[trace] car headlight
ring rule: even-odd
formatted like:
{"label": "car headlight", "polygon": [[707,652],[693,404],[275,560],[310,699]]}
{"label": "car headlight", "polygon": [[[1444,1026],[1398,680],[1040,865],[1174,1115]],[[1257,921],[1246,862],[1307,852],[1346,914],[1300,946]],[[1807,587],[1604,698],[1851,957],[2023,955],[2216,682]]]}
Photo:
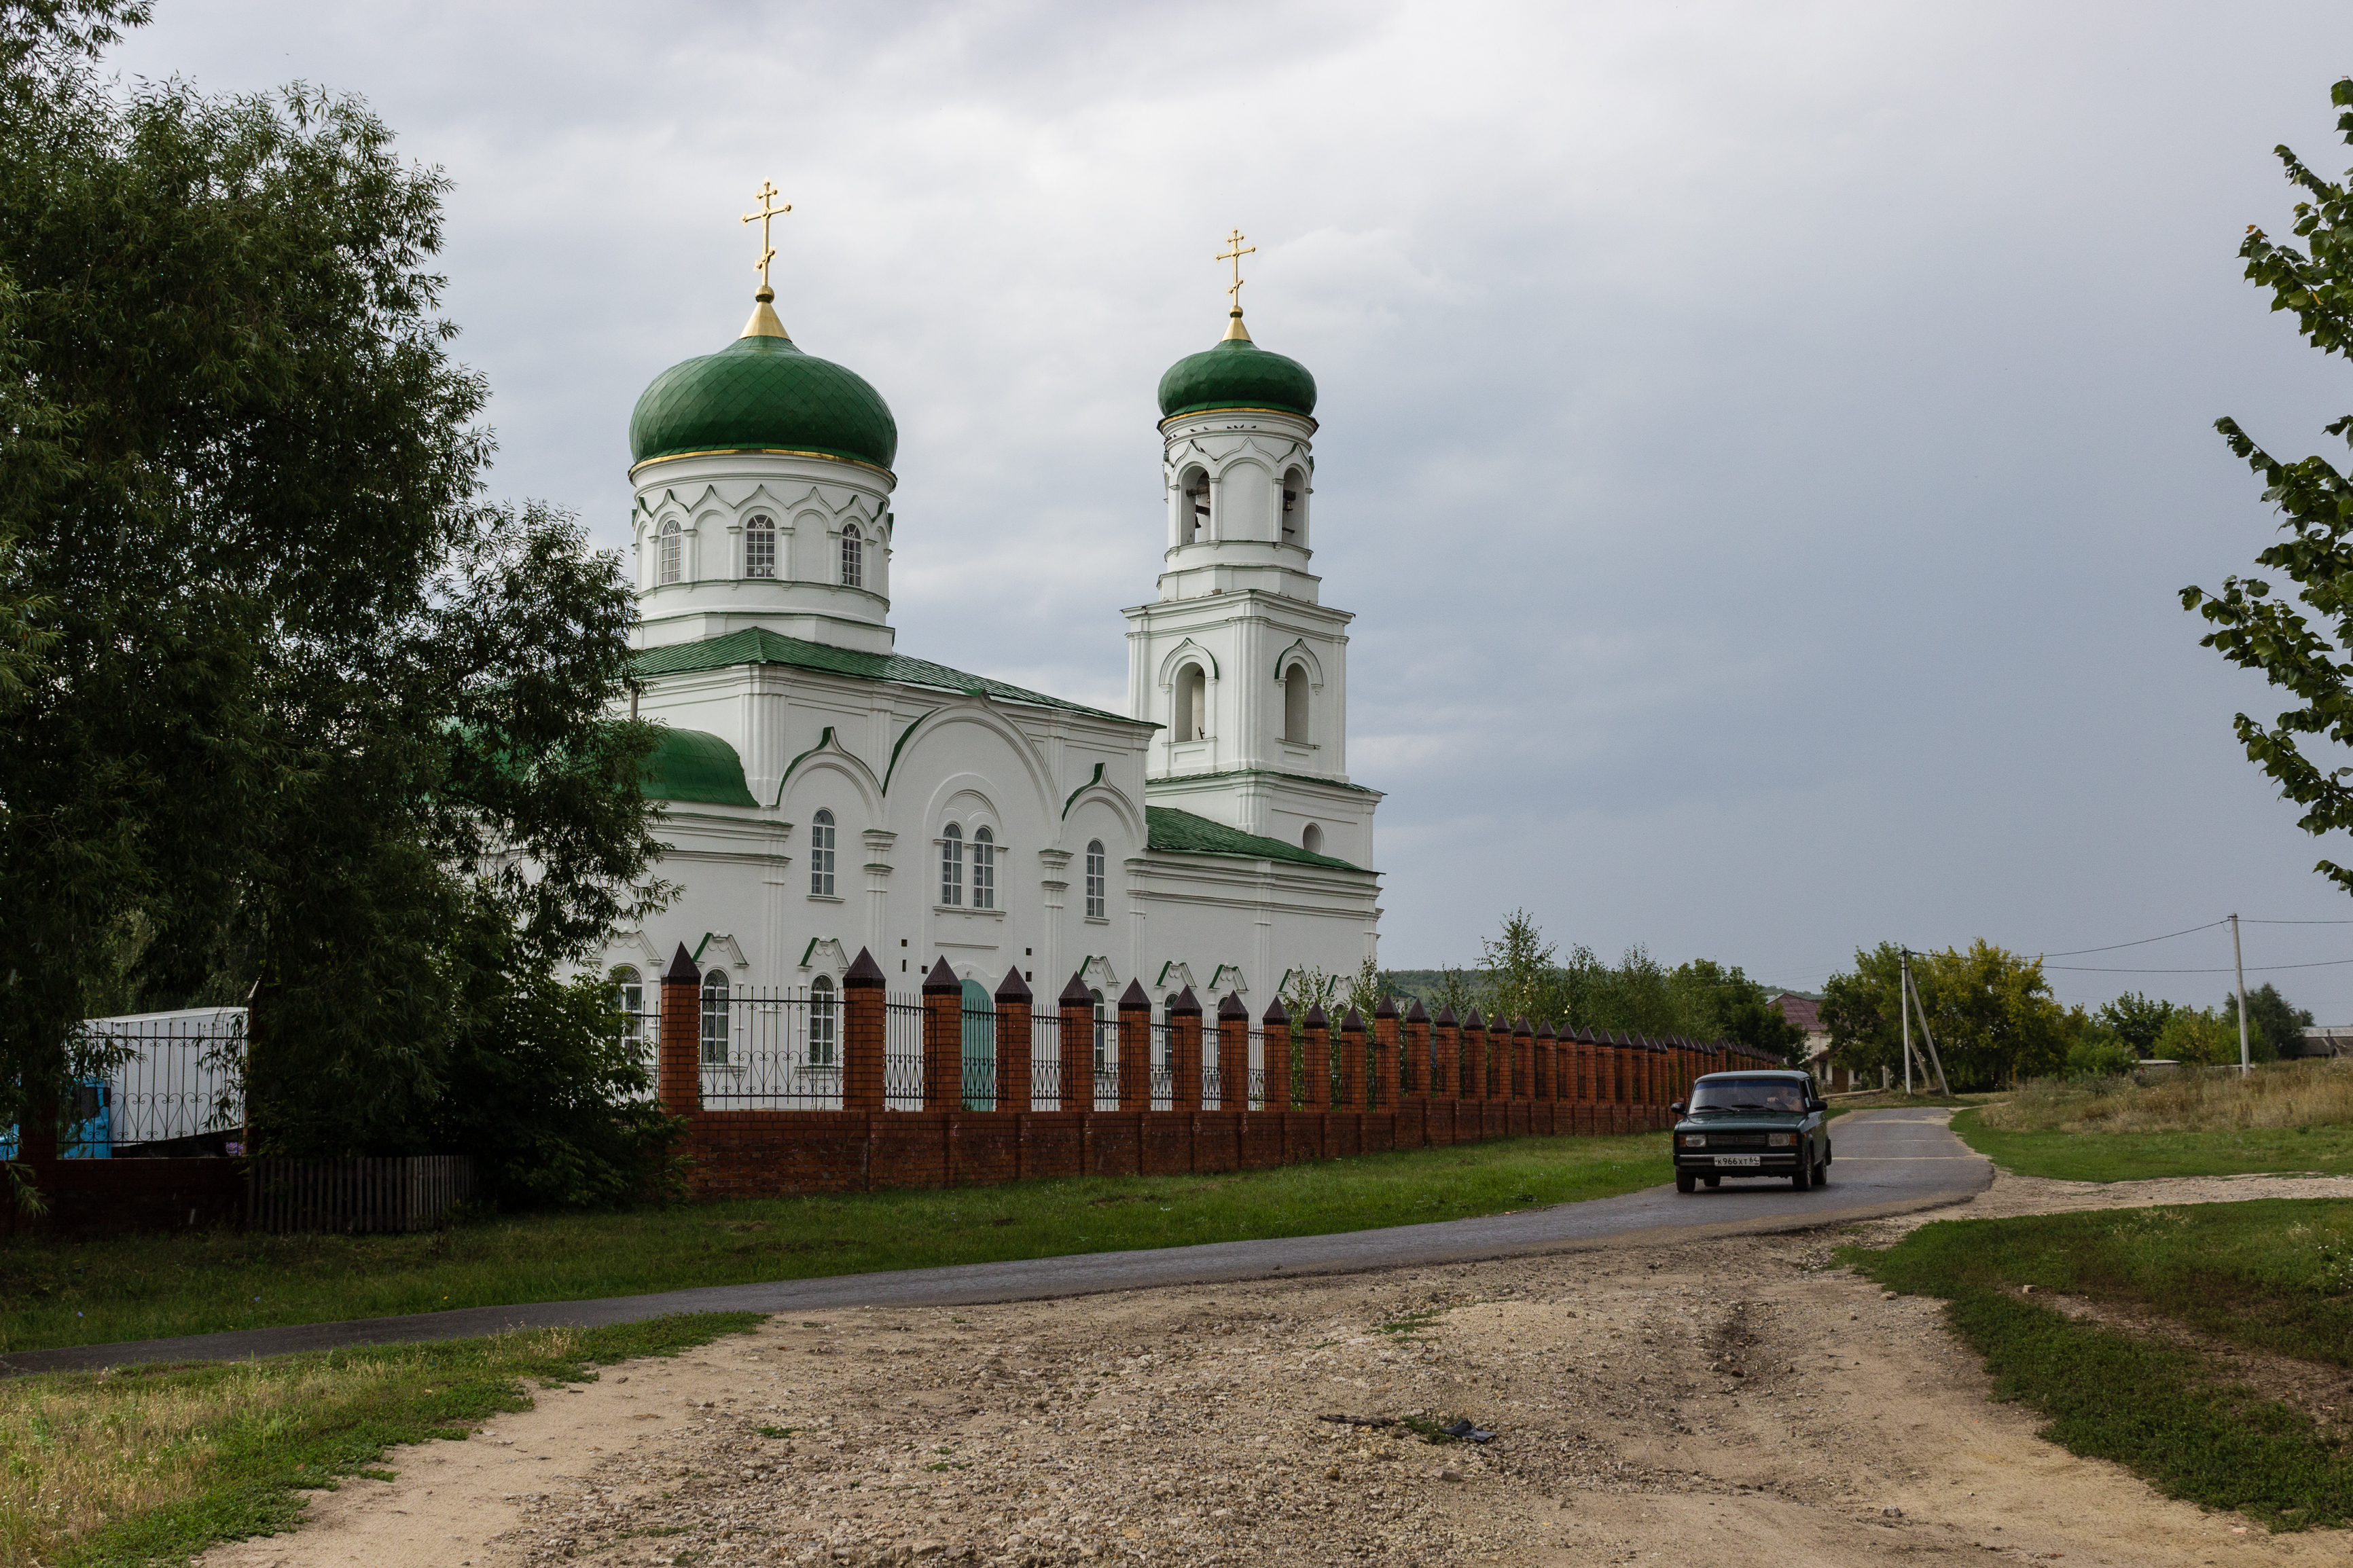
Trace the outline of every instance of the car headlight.
{"label": "car headlight", "polygon": [[1798,1134],[1787,1132],[1775,1132],[1768,1134],[1767,1142],[1769,1147],[1792,1147],[1798,1141]]}
{"label": "car headlight", "polygon": [[1706,1143],[1705,1134],[1687,1134],[1678,1136],[1677,1142],[1679,1146],[1689,1149],[1704,1147]]}

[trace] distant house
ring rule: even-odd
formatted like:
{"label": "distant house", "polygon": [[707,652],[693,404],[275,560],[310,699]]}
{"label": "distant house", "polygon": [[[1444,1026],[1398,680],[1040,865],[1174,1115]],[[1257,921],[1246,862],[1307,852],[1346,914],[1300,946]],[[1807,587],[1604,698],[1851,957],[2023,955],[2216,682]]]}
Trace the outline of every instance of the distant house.
{"label": "distant house", "polygon": [[1802,1059],[1825,1092],[1848,1090],[1853,1088],[1850,1070],[1831,1064],[1830,1032],[1819,1015],[1823,997],[1805,993],[1785,992],[1774,996],[1770,1003],[1780,1010],[1785,1019],[1805,1034]]}
{"label": "distant house", "polygon": [[2301,1039],[2290,1049],[2284,1049],[2280,1054],[2284,1057],[2310,1058],[2353,1056],[2353,1026],[2310,1026],[2301,1029]]}

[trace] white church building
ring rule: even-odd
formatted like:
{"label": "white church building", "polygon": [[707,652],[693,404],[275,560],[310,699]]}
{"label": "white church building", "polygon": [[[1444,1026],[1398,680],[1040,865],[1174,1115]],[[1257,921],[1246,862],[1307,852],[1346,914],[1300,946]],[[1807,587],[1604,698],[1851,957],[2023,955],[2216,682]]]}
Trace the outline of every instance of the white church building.
{"label": "white church building", "polygon": [[1159,383],[1166,543],[1153,598],[1128,610],[1128,711],[1108,712],[902,654],[891,618],[897,429],[884,399],[852,370],[806,353],[786,335],[764,275],[751,318],[733,344],[664,371],[639,397],[630,424],[638,714],[665,728],[646,786],[662,812],[660,876],[681,890],[643,929],[616,934],[605,961],[645,993],[681,942],[715,988],[833,992],[861,947],[871,951],[894,989],[913,989],[939,957],[980,994],[1018,969],[1047,1006],[1077,971],[1105,999],[1139,980],[1157,1006],[1188,984],[1209,1008],[1232,991],[1259,1014],[1294,970],[1348,974],[1376,950],[1375,793],[1346,773],[1346,614],[1322,604],[1313,569],[1314,381],[1300,363],[1255,346],[1235,305],[1224,340],[1171,367]]}

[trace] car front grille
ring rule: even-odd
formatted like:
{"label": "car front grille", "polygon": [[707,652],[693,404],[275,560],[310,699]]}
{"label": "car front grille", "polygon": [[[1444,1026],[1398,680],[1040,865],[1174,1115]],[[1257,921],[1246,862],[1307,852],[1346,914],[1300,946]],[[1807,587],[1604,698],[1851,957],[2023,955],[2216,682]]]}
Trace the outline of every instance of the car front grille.
{"label": "car front grille", "polygon": [[1761,1150],[1767,1148],[1768,1134],[1763,1131],[1746,1132],[1705,1132],[1704,1149],[1708,1151],[1736,1151]]}

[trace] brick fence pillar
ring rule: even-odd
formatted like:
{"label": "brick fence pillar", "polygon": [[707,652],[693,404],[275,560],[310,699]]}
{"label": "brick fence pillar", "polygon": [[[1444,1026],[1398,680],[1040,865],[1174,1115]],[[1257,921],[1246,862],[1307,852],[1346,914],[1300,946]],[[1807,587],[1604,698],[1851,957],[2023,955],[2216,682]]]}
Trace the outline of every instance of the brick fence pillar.
{"label": "brick fence pillar", "polygon": [[1534,1030],[1524,1017],[1516,1017],[1514,1023],[1512,1036],[1512,1058],[1514,1065],[1513,1099],[1532,1101],[1535,1097],[1535,1082],[1534,1066]]}
{"label": "brick fence pillar", "polygon": [[1340,1073],[1340,1102],[1336,1108],[1351,1111],[1360,1111],[1366,1109],[1366,1029],[1365,1019],[1353,1006],[1345,1013],[1339,1027]]}
{"label": "brick fence pillar", "polygon": [[1118,1095],[1121,1110],[1149,1110],[1151,1104],[1151,1002],[1138,981],[1133,980],[1118,1000],[1116,1010],[1118,1035]]}
{"label": "brick fence pillar", "polygon": [[923,1012],[923,1108],[927,1110],[954,1110],[964,1107],[962,984],[942,957],[925,975],[921,988]]}
{"label": "brick fence pillar", "polygon": [[1292,1043],[1288,1014],[1279,995],[1271,1002],[1261,1019],[1263,1062],[1263,1097],[1265,1109],[1284,1113],[1293,1110],[1293,1093],[1292,1079]]}
{"label": "brick fence pillar", "polygon": [[1536,1030],[1535,1043],[1535,1096],[1540,1101],[1556,1102],[1559,1100],[1558,1044],[1555,1025],[1547,1019]]}
{"label": "brick fence pillar", "polygon": [[1010,968],[994,994],[997,1014],[997,1087],[996,1110],[1026,1112],[1032,1109],[1033,996],[1018,966]]}
{"label": "brick fence pillar", "polygon": [[1303,1109],[1313,1110],[1329,1110],[1332,1101],[1330,1027],[1328,1018],[1319,1003],[1313,1003],[1303,1022],[1301,1071],[1303,1081],[1299,1097]]}
{"label": "brick fence pillar", "polygon": [[1434,1074],[1430,1047],[1430,1021],[1423,1004],[1416,998],[1401,1021],[1398,1060],[1404,1096],[1427,1100],[1433,1094]]}
{"label": "brick fence pillar", "polygon": [[887,1036],[884,973],[867,950],[862,950],[842,978],[843,1016],[840,1052],[844,1110],[881,1111],[885,1097],[885,1060]]}
{"label": "brick fence pillar", "polygon": [[1438,1099],[1451,1101],[1461,1099],[1462,1077],[1461,1063],[1461,1031],[1451,1006],[1442,1006],[1433,1025],[1430,1060],[1431,1092]]}
{"label": "brick fence pillar", "polygon": [[1219,1109],[1248,1112],[1250,1100],[1250,1024],[1248,1010],[1236,993],[1230,992],[1219,1004],[1217,1015],[1218,1066],[1220,1088]]}
{"label": "brick fence pillar", "polygon": [[701,1110],[701,974],[681,943],[660,979],[659,1040],[658,1094],[665,1109],[676,1116],[691,1116]]}
{"label": "brick fence pillar", "polygon": [[1168,1005],[1169,1048],[1172,1085],[1172,1109],[1181,1111],[1198,1111],[1202,1106],[1202,1008],[1188,986],[1181,990]]}
{"label": "brick fence pillar", "polygon": [[1375,1064],[1375,1083],[1378,1109],[1394,1112],[1399,1106],[1399,1053],[1400,1035],[1398,1013],[1394,999],[1384,996],[1376,1005],[1373,1021]]}
{"label": "brick fence pillar", "polygon": [[1462,1049],[1466,1098],[1482,1101],[1490,1096],[1488,1029],[1479,1011],[1474,1007],[1468,1012],[1462,1026]]}
{"label": "brick fence pillar", "polygon": [[1093,998],[1082,975],[1075,974],[1059,997],[1058,1045],[1060,1062],[1060,1108],[1066,1111],[1092,1111],[1094,1108],[1094,1042],[1095,1020]]}

